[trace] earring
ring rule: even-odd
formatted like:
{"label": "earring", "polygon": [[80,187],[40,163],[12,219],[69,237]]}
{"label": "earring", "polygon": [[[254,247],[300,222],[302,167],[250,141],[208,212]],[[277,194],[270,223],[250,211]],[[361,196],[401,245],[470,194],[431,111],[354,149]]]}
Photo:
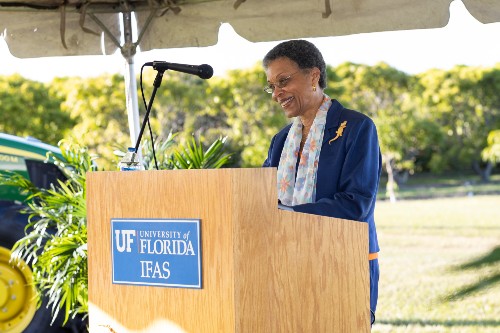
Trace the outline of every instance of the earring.
{"label": "earring", "polygon": [[316,86],[314,83],[312,87],[313,91],[316,91]]}

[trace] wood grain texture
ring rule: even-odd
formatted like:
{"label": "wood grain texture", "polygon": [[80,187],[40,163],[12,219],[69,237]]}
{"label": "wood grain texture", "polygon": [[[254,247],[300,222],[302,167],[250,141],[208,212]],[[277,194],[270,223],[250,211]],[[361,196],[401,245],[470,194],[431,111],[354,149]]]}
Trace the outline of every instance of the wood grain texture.
{"label": "wood grain texture", "polygon": [[[197,170],[125,172],[91,172],[87,179],[89,279],[89,315],[91,332],[107,332],[106,324],[118,333],[131,332],[188,332],[192,333],[217,332],[369,332],[368,234],[366,224],[306,214],[278,211],[276,201],[276,170],[269,168],[249,169]],[[110,218],[201,218],[202,260],[202,290],[189,289],[120,285],[111,283],[111,247]]]}

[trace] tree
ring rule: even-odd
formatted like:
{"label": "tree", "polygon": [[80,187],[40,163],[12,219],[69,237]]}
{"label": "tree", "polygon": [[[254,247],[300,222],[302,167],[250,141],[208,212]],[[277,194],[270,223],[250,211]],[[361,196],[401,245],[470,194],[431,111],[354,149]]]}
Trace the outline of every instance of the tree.
{"label": "tree", "polygon": [[228,72],[227,78],[218,82],[214,90],[216,104],[213,106],[226,114],[226,127],[223,134],[230,138],[234,150],[240,153],[240,160],[239,165],[245,167],[252,167],[261,166],[266,158],[269,145],[273,136],[289,122],[277,102],[272,101],[271,96],[262,90],[267,81],[265,73],[261,65],[257,65],[252,68],[245,70],[234,70]]}
{"label": "tree", "polygon": [[372,66],[344,63],[334,69],[335,75],[329,86],[334,91],[339,92],[338,98],[344,103],[346,107],[355,109],[368,115],[373,119],[377,127],[384,167],[389,179],[386,186],[387,194],[392,201],[396,200],[396,191],[401,175],[414,172],[416,166],[415,162],[421,152],[433,146],[434,142],[439,140],[439,131],[433,123],[424,117],[420,117],[416,111],[416,107],[411,98],[412,77],[383,63]]}
{"label": "tree", "polygon": [[94,78],[57,78],[52,81],[50,87],[52,93],[65,100],[60,107],[78,122],[66,138],[88,148],[90,152],[99,156],[98,164],[102,168],[109,170],[116,170],[117,157],[114,153],[115,149],[130,146],[130,139],[126,106],[124,82],[123,77],[119,75],[104,75]]}
{"label": "tree", "polygon": [[54,94],[49,87],[42,83],[26,79],[17,74],[12,76],[0,77],[0,131],[20,136],[29,136],[37,138],[43,141],[54,145],[61,139],[67,135],[76,122],[68,113],[61,109],[61,104],[64,99]]}
{"label": "tree", "polygon": [[484,148],[482,152],[482,156],[485,161],[488,161],[494,164],[500,163],[500,130],[494,130],[489,133],[487,140],[487,147]]}
{"label": "tree", "polygon": [[500,87],[500,73],[499,68],[486,69],[478,67],[457,66],[448,71],[440,70],[431,70],[417,76],[418,82],[416,93],[420,98],[419,111],[434,120],[441,128],[445,138],[441,151],[441,157],[439,162],[434,161],[434,167],[442,171],[451,170],[463,171],[469,169],[474,169],[486,182],[493,167],[489,161],[481,167],[481,152],[486,146],[488,132],[497,128],[500,124],[500,99],[497,92]]}

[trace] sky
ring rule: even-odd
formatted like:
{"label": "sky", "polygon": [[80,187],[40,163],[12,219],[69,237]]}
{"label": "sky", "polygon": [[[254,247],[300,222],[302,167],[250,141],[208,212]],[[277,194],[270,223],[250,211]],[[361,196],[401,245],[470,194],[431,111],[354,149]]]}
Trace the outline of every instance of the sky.
{"label": "sky", "polygon": [[[479,66],[490,67],[500,62],[500,23],[482,24],[470,15],[461,1],[453,1],[450,6],[450,21],[445,28],[372,33],[309,39],[321,50],[327,64],[334,66],[346,61],[369,65],[373,65],[382,61],[402,71],[412,74],[420,73],[432,68],[449,69],[456,65]],[[214,76],[222,76],[230,69],[243,69],[255,65],[277,42],[252,43],[237,35],[229,24],[223,24],[219,32],[219,42],[214,46],[208,47],[172,49],[138,52],[135,58],[135,69],[136,73],[145,62],[156,60],[178,63],[197,65],[206,63],[214,67]],[[68,76],[97,76],[104,73],[125,73],[125,62],[120,53],[106,56],[87,56],[53,57],[33,59],[19,59],[10,54],[4,40],[0,37],[0,76],[18,73],[29,79],[46,82],[55,77]],[[231,54],[231,57],[221,57],[220,54]]]}

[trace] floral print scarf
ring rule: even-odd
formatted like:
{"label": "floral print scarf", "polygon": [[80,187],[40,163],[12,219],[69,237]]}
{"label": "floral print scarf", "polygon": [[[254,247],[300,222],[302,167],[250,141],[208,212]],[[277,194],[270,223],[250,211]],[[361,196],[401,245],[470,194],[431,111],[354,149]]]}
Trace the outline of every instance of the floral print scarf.
{"label": "floral print scarf", "polygon": [[296,117],[288,133],[281,155],[277,173],[278,189],[278,197],[282,204],[289,206],[314,202],[316,193],[316,187],[317,169],[323,138],[326,121],[327,113],[332,103],[331,98],[324,94],[324,100],[317,113],[305,142],[298,166],[298,170],[296,170],[303,127],[299,117]]}

